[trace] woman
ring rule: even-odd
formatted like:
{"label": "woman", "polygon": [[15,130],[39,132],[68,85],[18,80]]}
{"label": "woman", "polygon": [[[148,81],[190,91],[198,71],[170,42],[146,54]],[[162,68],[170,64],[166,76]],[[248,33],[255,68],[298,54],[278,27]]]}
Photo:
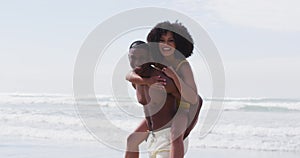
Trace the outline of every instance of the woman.
{"label": "woman", "polygon": [[[202,103],[201,99],[197,93],[197,88],[194,80],[193,73],[189,62],[185,59],[192,55],[193,47],[193,41],[191,36],[185,27],[180,23],[171,23],[167,21],[157,24],[150,32],[147,37],[147,41],[152,45],[152,56],[155,61],[167,66],[161,70],[169,77],[173,80],[179,92],[180,92],[181,98],[177,98],[179,106],[177,113],[174,118],[171,129],[171,144],[170,157],[174,158],[179,156],[180,158],[184,156],[184,146],[183,140],[189,133],[196,123],[198,116]],[[190,110],[190,105],[194,105],[192,107]]]}

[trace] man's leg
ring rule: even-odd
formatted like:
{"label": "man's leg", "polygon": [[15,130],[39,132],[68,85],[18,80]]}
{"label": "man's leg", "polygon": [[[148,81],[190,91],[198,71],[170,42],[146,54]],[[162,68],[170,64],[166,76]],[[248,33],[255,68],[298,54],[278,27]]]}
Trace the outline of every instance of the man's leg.
{"label": "man's leg", "polygon": [[146,120],[144,119],[133,133],[130,134],[127,139],[127,147],[125,155],[125,158],[139,158],[139,144],[147,138],[148,134],[147,129],[148,131],[148,128]]}

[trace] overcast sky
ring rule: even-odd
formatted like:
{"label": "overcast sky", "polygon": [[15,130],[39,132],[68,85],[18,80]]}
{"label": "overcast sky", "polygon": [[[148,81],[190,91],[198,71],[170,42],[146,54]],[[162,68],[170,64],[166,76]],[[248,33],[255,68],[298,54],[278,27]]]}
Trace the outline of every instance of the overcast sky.
{"label": "overcast sky", "polygon": [[[149,6],[166,8],[175,10],[188,16],[198,22],[209,34],[218,49],[224,65],[226,81],[226,97],[261,97],[284,98],[300,98],[300,48],[299,44],[300,32],[300,1],[294,0],[184,0],[155,0],[150,2],[146,1],[130,0],[123,1],[109,0],[104,3],[98,0],[77,2],[71,1],[57,1],[53,0],[35,1],[31,0],[23,1],[12,0],[10,1],[0,2],[0,80],[0,93],[61,93],[72,94],[72,81],[75,60],[82,43],[93,29],[104,21],[117,14],[130,9]],[[113,68],[116,63],[114,59],[125,56],[129,43],[136,39],[144,40],[149,30],[144,29],[127,33],[109,47],[111,54],[106,54],[105,59],[113,61],[104,64],[109,64]],[[194,67],[197,78],[198,91],[207,98],[211,95],[211,83],[208,70],[204,64],[202,68]],[[110,71],[105,72],[101,70],[96,77],[95,91],[99,94],[107,94],[111,92],[109,84],[103,83],[102,77],[109,78]],[[193,65],[201,65],[201,56],[193,55],[190,59]],[[121,56],[112,53],[115,51],[122,52]],[[129,22],[135,19],[125,19]]]}

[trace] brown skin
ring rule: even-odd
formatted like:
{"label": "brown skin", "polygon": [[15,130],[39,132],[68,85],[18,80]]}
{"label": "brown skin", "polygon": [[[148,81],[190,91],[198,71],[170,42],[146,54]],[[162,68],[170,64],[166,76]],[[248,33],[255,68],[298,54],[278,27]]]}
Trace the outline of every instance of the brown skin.
{"label": "brown skin", "polygon": [[[179,99],[180,100],[190,103],[191,106],[190,109],[179,108],[176,114],[173,119],[171,130],[171,145],[170,158],[182,158],[184,155],[184,148],[183,141],[185,137],[189,134],[190,130],[192,130],[196,123],[200,109],[202,104],[202,100],[198,95],[196,86],[191,68],[188,62],[184,62],[184,60],[175,56],[175,48],[177,48],[177,44],[181,44],[175,41],[175,39],[172,32],[168,31],[164,34],[161,34],[159,40],[158,48],[162,57],[161,62],[169,66],[162,69],[165,74],[173,80],[175,85],[179,91],[181,96]],[[175,70],[179,65],[179,69],[175,71]]]}
{"label": "brown skin", "polygon": [[[173,80],[168,77],[161,71],[155,69],[151,67],[151,63],[146,63],[150,57],[149,56],[149,52],[143,49],[139,48],[131,48],[128,55],[131,67],[134,68],[134,72],[139,76],[145,78],[145,84],[139,84],[131,80],[131,82],[135,83],[136,90],[136,94],[139,102],[144,105],[145,115],[149,117],[148,121],[148,125],[152,124],[148,129],[154,130],[158,130],[162,128],[170,127],[170,123],[172,119],[176,112],[176,101],[175,96],[180,97],[177,89],[174,84]],[[159,65],[161,69],[165,66]]]}
{"label": "brown skin", "polygon": [[[128,57],[130,61],[130,65],[134,68],[134,74],[129,74],[126,78],[130,81],[134,83],[141,83],[132,85],[136,88],[136,94],[139,102],[144,106],[144,110],[146,118],[140,124],[134,132],[128,136],[127,141],[127,150],[125,154],[125,158],[139,158],[139,152],[138,146],[141,142],[147,138],[148,134],[147,130],[160,130],[171,126],[171,121],[174,116],[176,112],[177,106],[175,96],[179,97],[179,93],[172,80],[166,76],[163,72],[156,70],[148,64],[144,64],[141,68],[139,64],[143,64],[145,58],[147,58],[147,54],[142,49],[134,48],[130,49]],[[144,65],[147,68],[143,68]],[[146,78],[141,78],[140,76],[144,77]]]}
{"label": "brown skin", "polygon": [[[193,74],[192,73],[180,76],[174,70],[181,61],[181,60],[176,58],[174,52],[175,54],[176,43],[172,33],[169,31],[165,34],[161,35],[159,43],[159,51],[163,57],[162,62],[169,65],[169,67],[163,68],[163,72],[169,77],[173,79],[175,83],[175,86],[179,89],[184,101],[188,102],[192,104],[197,102],[197,94],[196,87],[193,80],[189,80],[193,82],[187,82],[182,81],[182,77],[190,78]],[[177,113],[174,119],[171,130],[171,141],[172,139],[171,145],[170,158],[182,158],[184,155],[184,142],[183,144],[184,137],[184,133],[188,124],[189,119],[188,118],[189,109],[185,109],[179,108]],[[180,69],[179,72],[183,72]],[[189,85],[185,84],[189,83]]]}
{"label": "brown skin", "polygon": [[164,83],[157,83],[153,85],[147,86],[145,90],[145,96],[148,104],[144,106],[149,112],[150,114],[152,129],[154,131],[163,129],[171,126],[172,120],[175,114],[176,114],[177,106],[176,97],[180,97],[177,89],[175,85],[174,84],[173,80],[168,77],[162,72],[155,69],[150,66],[150,63],[144,64],[148,66],[149,70],[149,71],[143,74],[138,74],[143,77],[160,76],[160,78],[164,79]]}
{"label": "brown skin", "polygon": [[[149,63],[142,66],[138,65],[144,62],[143,60],[148,57],[145,52],[141,53],[135,53],[139,50],[135,48],[130,50],[129,57],[130,63],[132,67],[135,67],[134,72],[127,75],[126,79],[132,82],[138,84],[133,84],[136,89],[136,92],[138,100],[145,108],[145,113],[146,119],[142,121],[135,131],[128,137],[127,142],[127,150],[125,156],[127,158],[139,158],[139,151],[138,147],[141,142],[146,139],[148,134],[147,130],[153,129],[154,131],[163,129],[172,126],[172,131],[174,138],[172,143],[174,148],[176,145],[176,149],[182,148],[180,151],[183,151],[183,148],[182,140],[188,136],[190,132],[194,127],[197,121],[199,113],[202,104],[202,100],[198,95],[198,99],[199,103],[198,106],[191,106],[191,111],[187,118],[187,115],[174,117],[177,111],[178,107],[176,103],[176,99],[180,100],[181,96],[176,87],[174,81],[161,71],[156,70],[151,67]],[[172,124],[172,119],[175,119],[175,122],[186,122],[183,124]],[[166,66],[160,65],[157,66],[162,69]],[[175,129],[187,129],[184,131],[179,131]],[[182,157],[183,157],[183,152],[180,152],[182,154],[176,155]],[[183,112],[179,112],[179,114],[183,114]],[[184,127],[177,127],[181,125]],[[187,128],[187,122],[189,123]],[[153,84],[158,83],[160,84]]]}

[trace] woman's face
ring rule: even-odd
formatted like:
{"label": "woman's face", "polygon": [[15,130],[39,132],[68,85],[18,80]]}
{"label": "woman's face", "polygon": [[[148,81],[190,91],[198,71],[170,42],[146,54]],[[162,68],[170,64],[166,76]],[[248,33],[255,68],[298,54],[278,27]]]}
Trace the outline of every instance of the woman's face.
{"label": "woman's face", "polygon": [[175,50],[176,47],[175,42],[173,35],[173,33],[169,32],[167,32],[167,33],[161,36],[159,43],[159,49],[161,53],[164,57],[169,56],[173,54],[174,54]]}

